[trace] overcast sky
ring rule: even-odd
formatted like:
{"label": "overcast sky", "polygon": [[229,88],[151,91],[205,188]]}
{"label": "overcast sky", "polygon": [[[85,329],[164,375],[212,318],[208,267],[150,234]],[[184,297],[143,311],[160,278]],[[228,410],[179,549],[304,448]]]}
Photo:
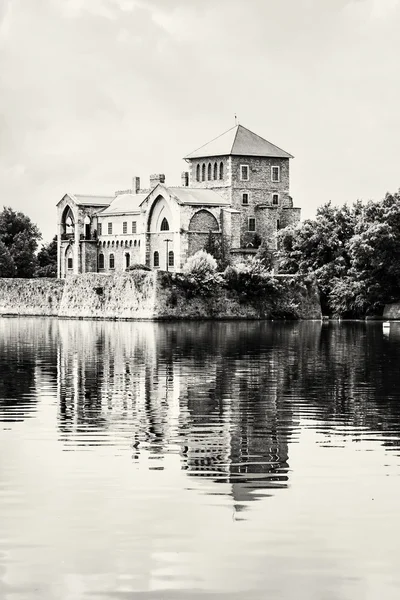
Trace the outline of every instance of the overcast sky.
{"label": "overcast sky", "polygon": [[330,199],[335,203],[381,197],[388,191],[396,191],[400,184],[400,67],[400,0],[134,0],[0,0],[0,203],[26,212],[39,226],[48,241],[56,231],[56,204],[65,193],[113,194],[116,189],[130,188],[132,175],[141,175],[143,186],[147,186],[150,172],[165,172],[168,184],[179,184],[184,155],[233,126],[236,112],[240,123],[296,156],[291,163],[291,190],[296,206],[301,206],[304,218],[314,215],[316,207]]}

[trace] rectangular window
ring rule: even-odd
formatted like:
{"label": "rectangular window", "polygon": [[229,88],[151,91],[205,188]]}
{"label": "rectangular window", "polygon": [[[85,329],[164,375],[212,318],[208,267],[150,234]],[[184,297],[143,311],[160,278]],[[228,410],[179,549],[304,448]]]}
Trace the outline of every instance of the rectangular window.
{"label": "rectangular window", "polygon": [[123,234],[127,234],[127,222],[123,222]]}
{"label": "rectangular window", "polygon": [[274,182],[280,182],[280,167],[278,166],[272,166],[271,169],[271,180]]}
{"label": "rectangular window", "polygon": [[240,179],[243,181],[248,181],[249,179],[249,166],[247,165],[241,165],[240,168]]}
{"label": "rectangular window", "polygon": [[279,203],[279,195],[277,194],[273,194],[272,197],[272,204],[274,205],[278,205]]}
{"label": "rectangular window", "polygon": [[137,223],[138,222],[134,221],[132,223],[132,234],[136,234],[137,232]]}
{"label": "rectangular window", "polygon": [[98,223],[98,235],[102,235],[102,224],[100,223]]}
{"label": "rectangular window", "polygon": [[73,260],[72,258],[68,258],[67,261],[67,268],[69,269],[73,269]]}
{"label": "rectangular window", "polygon": [[256,219],[254,218],[249,218],[248,221],[248,231],[251,232],[255,232],[256,230]]}
{"label": "rectangular window", "polygon": [[112,223],[108,223],[108,234],[112,234]]}
{"label": "rectangular window", "polygon": [[248,205],[249,201],[249,194],[247,193],[243,193],[242,196],[242,204],[244,205]]}

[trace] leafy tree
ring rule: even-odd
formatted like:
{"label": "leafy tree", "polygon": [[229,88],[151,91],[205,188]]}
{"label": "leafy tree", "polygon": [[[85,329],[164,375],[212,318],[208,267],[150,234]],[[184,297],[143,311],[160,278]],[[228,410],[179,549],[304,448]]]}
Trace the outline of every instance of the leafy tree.
{"label": "leafy tree", "polygon": [[312,220],[306,220],[300,226],[284,228],[278,235],[279,251],[279,271],[289,273],[312,273],[316,276],[320,291],[322,308],[324,313],[332,313],[332,308],[329,301],[334,281],[343,278],[347,273],[351,265],[351,260],[349,248],[350,241],[354,235],[359,220],[362,214],[362,206],[360,202],[356,202],[353,206],[333,207],[330,202],[317,209],[316,218]]}
{"label": "leafy tree", "polygon": [[37,267],[35,273],[36,277],[56,277],[57,273],[57,236],[54,236],[51,242],[45,245],[43,245],[37,255]]}
{"label": "leafy tree", "polygon": [[208,236],[207,241],[204,247],[204,251],[212,256],[216,259],[217,263],[218,270],[222,271],[228,266],[229,262],[228,253],[222,236],[210,230]]}
{"label": "leafy tree", "polygon": [[33,277],[37,262],[35,253],[38,245],[38,241],[41,237],[39,230],[35,224],[25,215],[21,212],[16,212],[10,207],[5,207],[0,214],[0,240],[7,250],[13,262],[15,269],[13,277]]}
{"label": "leafy tree", "polygon": [[335,208],[327,204],[318,209],[315,220],[308,220],[298,227],[283,230],[279,237],[280,249],[280,270],[293,273],[302,273],[313,272],[316,276],[320,290],[322,307],[325,314],[338,315],[345,317],[361,317],[367,314],[380,314],[385,304],[400,300],[400,194],[389,194],[380,202],[369,201],[364,207],[359,201],[349,207]]}
{"label": "leafy tree", "polygon": [[0,277],[14,277],[16,271],[14,262],[10,254],[8,249],[2,241],[0,241]]}

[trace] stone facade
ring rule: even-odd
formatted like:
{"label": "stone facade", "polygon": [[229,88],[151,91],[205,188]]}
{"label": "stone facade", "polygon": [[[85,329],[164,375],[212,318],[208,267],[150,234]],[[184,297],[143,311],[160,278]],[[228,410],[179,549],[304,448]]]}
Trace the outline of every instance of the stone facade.
{"label": "stone facade", "polygon": [[179,271],[189,256],[205,246],[211,232],[222,240],[225,248],[232,251],[233,255],[242,257],[264,243],[272,250],[276,249],[277,230],[298,223],[301,209],[294,207],[289,188],[289,154],[238,125],[234,131],[225,132],[233,143],[229,146],[214,141],[187,157],[188,171],[181,174],[181,187],[166,187],[164,174],[150,175],[150,186],[147,190],[140,189],[140,177],[133,177],[132,189],[116,193],[115,197],[95,197],[67,195],[58,203],[58,231],[59,247],[58,270],[59,278],[86,272],[108,273],[125,270],[135,264],[145,264],[154,269]]}

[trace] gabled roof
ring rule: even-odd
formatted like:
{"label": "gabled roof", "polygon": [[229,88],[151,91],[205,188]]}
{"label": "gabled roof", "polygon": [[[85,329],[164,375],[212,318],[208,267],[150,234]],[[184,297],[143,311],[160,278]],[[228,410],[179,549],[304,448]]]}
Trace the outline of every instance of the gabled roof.
{"label": "gabled roof", "polygon": [[221,206],[230,205],[230,201],[226,200],[216,192],[214,190],[206,189],[183,187],[168,187],[167,189],[181,204],[188,205],[196,205]]}
{"label": "gabled roof", "polygon": [[140,194],[133,194],[128,193],[117,195],[112,201],[105,209],[98,213],[99,216],[133,213],[140,213],[140,205],[143,200],[147,197],[148,193]]}
{"label": "gabled roof", "polygon": [[112,201],[114,197],[112,196],[83,195],[67,193],[67,194],[77,205],[98,206],[108,206]]}
{"label": "gabled roof", "polygon": [[283,158],[293,158],[293,156],[280,148],[249,130],[241,125],[236,125],[216,138],[186,156],[185,159],[201,158],[232,155],[241,156],[251,156]]}

